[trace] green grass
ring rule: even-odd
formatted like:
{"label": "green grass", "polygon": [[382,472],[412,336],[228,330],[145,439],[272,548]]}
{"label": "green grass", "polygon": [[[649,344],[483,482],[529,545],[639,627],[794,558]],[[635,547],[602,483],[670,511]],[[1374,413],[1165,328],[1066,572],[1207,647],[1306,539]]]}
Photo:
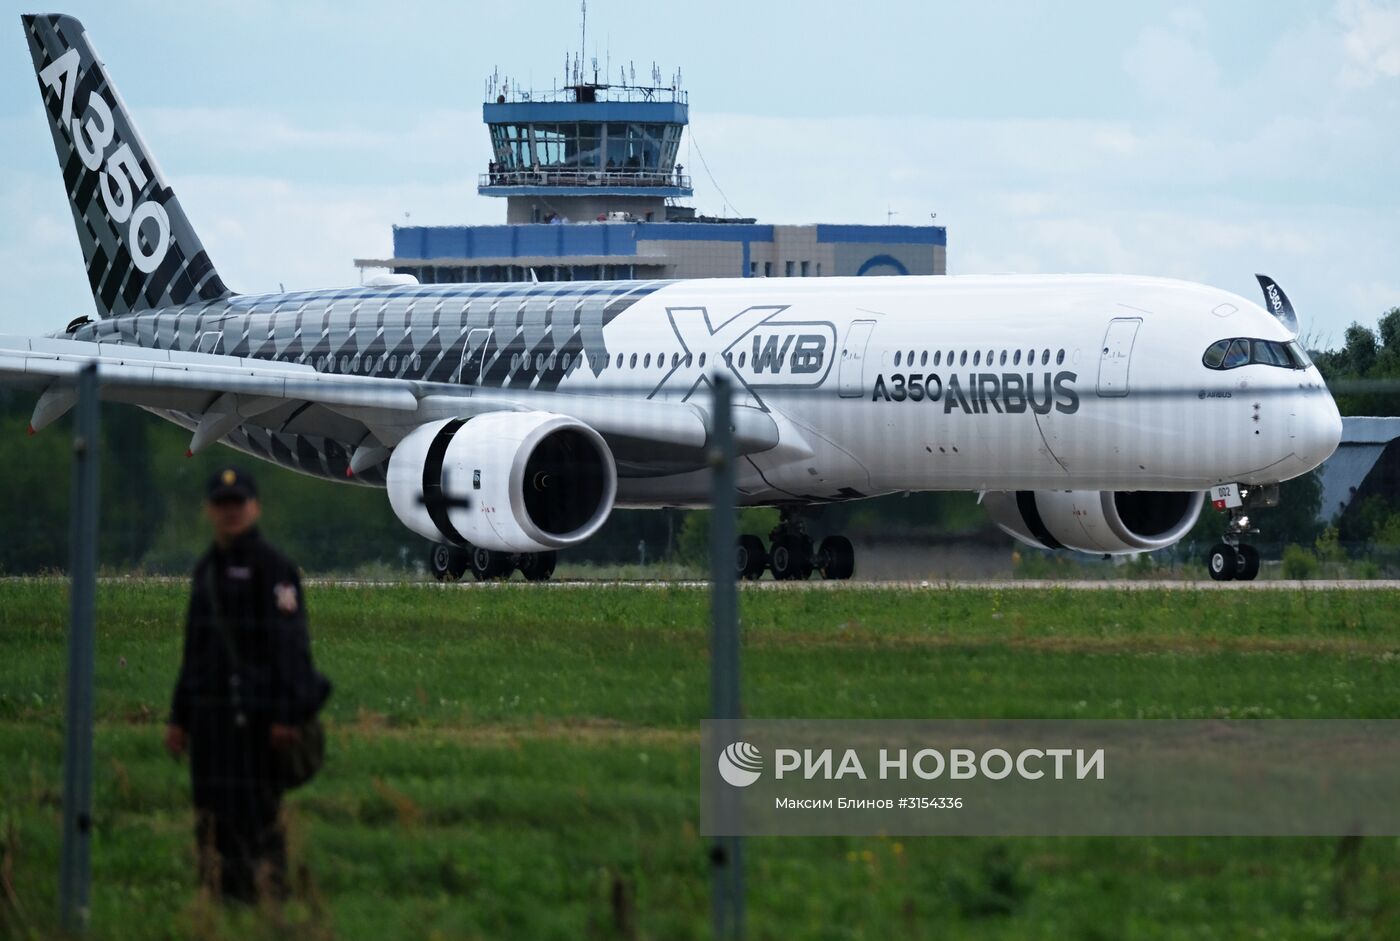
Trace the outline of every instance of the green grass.
{"label": "green grass", "polygon": [[[698,836],[698,725],[708,703],[707,592],[690,588],[488,586],[475,588],[314,586],[307,590],[318,662],[338,685],[328,709],[332,753],[323,776],[288,800],[294,862],[306,871],[296,901],[284,914],[215,912],[195,895],[187,774],[160,750],[160,731],[178,657],[184,588],[180,584],[105,583],[100,592],[92,936],[99,938],[276,937],[292,923],[316,937],[708,938],[709,886],[704,840]],[[1381,591],[854,590],[744,592],[746,710],[754,717],[876,718],[1395,717],[1400,687],[1400,593]],[[900,839],[896,838],[751,839],[747,842],[750,938],[1028,937],[1390,937],[1400,933],[1400,842],[1369,838],[1356,847],[1330,839]],[[0,935],[48,937],[55,927],[67,593],[61,580],[0,583]]]}

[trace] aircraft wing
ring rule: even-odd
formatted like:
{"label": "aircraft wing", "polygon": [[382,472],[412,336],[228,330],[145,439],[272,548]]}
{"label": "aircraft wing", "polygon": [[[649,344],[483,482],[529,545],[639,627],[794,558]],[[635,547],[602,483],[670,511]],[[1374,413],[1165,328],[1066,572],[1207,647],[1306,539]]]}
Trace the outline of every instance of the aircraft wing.
{"label": "aircraft wing", "polygon": [[[702,464],[709,416],[698,404],[644,400],[626,396],[486,388],[394,378],[322,373],[308,365],[206,353],[148,349],[131,345],[53,338],[0,336],[0,380],[42,392],[31,426],[36,431],[64,414],[73,404],[73,380],[88,363],[97,363],[102,399],[187,415],[195,429],[189,451],[196,452],[244,423],[292,433],[345,433],[344,422],[361,424],[376,448],[390,448],[420,424],[448,417],[466,417],[491,411],[547,411],[573,417],[595,428],[618,453],[619,462],[644,463],[648,449],[663,448],[669,461]],[[736,436],[742,454],[765,450],[778,444],[778,428],[771,417],[757,408],[736,408]]]}

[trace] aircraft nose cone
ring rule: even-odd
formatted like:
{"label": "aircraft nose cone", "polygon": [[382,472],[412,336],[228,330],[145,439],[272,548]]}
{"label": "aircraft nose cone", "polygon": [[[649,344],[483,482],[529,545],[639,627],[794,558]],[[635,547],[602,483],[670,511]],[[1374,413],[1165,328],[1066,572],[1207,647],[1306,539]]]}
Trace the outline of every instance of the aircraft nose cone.
{"label": "aircraft nose cone", "polygon": [[1341,418],[1335,402],[1330,394],[1324,392],[1311,398],[1304,407],[1297,439],[1295,443],[1296,453],[1307,462],[1310,468],[1320,465],[1336,450],[1341,439],[1343,427]]}

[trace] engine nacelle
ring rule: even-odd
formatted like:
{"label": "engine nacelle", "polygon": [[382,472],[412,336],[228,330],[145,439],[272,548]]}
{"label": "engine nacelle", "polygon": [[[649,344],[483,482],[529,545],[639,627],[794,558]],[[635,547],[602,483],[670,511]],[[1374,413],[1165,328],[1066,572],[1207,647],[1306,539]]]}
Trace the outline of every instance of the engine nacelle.
{"label": "engine nacelle", "polygon": [[387,489],[393,511],[407,527],[431,540],[509,552],[532,552],[570,547],[587,539],[605,522],[614,504],[617,486],[616,467],[610,450],[598,432],[574,419],[553,413],[499,411],[464,419],[441,420],[423,425],[404,438],[391,453],[387,473]]}
{"label": "engine nacelle", "polygon": [[1007,533],[1034,547],[1052,549],[1065,548],[1092,554],[1125,554],[1161,549],[1174,544],[1188,533],[1198,518],[1204,502],[1204,492],[1106,491],[1018,491],[1014,492],[987,492],[983,501],[993,521]]}

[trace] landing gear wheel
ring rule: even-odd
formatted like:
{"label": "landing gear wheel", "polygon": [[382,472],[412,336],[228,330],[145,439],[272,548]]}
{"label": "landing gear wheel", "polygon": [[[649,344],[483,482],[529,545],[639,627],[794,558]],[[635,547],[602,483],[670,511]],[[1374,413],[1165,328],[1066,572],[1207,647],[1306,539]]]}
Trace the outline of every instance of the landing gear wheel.
{"label": "landing gear wheel", "polygon": [[511,557],[506,553],[476,547],[471,550],[470,561],[470,569],[476,581],[497,580],[508,578],[512,570]]}
{"label": "landing gear wheel", "polygon": [[1209,573],[1212,579],[1218,581],[1227,581],[1233,579],[1240,568],[1239,555],[1234,547],[1224,543],[1214,545],[1207,556],[1207,565]]}
{"label": "landing gear wheel", "polygon": [[548,580],[552,575],[557,564],[557,551],[545,551],[544,552],[528,553],[521,556],[517,565],[528,582],[542,582]]}
{"label": "landing gear wheel", "polygon": [[774,541],[769,553],[771,569],[776,580],[805,580],[810,577],[812,570],[810,539],[801,535],[781,537]]}
{"label": "landing gear wheel", "polygon": [[454,582],[460,580],[467,570],[470,561],[468,552],[458,547],[445,544],[433,544],[429,554],[429,570],[438,582]]}
{"label": "landing gear wheel", "polygon": [[839,535],[826,537],[822,542],[818,554],[818,566],[823,578],[829,580],[846,580],[852,577],[854,569],[854,552],[852,544],[848,538]]}
{"label": "landing gear wheel", "polygon": [[738,577],[745,580],[758,580],[768,566],[768,555],[760,538],[750,534],[744,534],[739,537],[736,548],[736,568]]}
{"label": "landing gear wheel", "polygon": [[1251,581],[1255,579],[1260,569],[1260,557],[1258,552],[1252,545],[1242,544],[1236,548],[1236,566],[1234,574],[1235,579],[1243,581]]}

